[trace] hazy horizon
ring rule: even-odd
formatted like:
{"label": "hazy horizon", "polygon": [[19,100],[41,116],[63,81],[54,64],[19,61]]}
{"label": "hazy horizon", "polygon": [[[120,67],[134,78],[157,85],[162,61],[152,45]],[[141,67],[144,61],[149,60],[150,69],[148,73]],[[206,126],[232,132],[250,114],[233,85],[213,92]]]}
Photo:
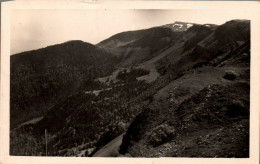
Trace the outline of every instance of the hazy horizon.
{"label": "hazy horizon", "polygon": [[81,40],[92,44],[96,44],[120,32],[138,30],[173,23],[177,21],[202,24],[215,24],[219,25],[234,19],[250,19],[246,12],[239,12],[224,10],[181,10],[177,9],[171,10],[163,10],[154,9],[156,10],[141,9],[135,10],[136,9],[115,10],[105,9],[71,10],[61,10],[43,9],[41,10],[16,10],[12,11],[11,22],[11,54],[14,54],[22,52],[46,47],[52,45],[63,43],[72,40]]}

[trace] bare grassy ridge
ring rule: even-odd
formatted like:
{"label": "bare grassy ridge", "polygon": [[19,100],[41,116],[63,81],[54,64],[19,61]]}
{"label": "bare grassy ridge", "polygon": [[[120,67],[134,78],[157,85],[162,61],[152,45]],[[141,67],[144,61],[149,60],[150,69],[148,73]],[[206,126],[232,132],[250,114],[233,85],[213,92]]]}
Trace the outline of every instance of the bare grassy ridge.
{"label": "bare grassy ridge", "polygon": [[[154,95],[153,100],[149,105],[147,109],[138,115],[129,127],[127,132],[123,139],[123,142],[120,148],[120,153],[125,154],[129,154],[135,157],[143,157],[141,156],[152,157],[168,156],[179,157],[249,157],[249,79],[249,67],[248,62],[251,56],[242,52],[236,51],[231,58],[226,59],[224,66],[220,63],[221,67],[204,66],[194,69],[194,71],[187,72],[182,76],[160,90]],[[235,78],[230,79],[226,77],[230,70],[233,70]],[[167,131],[174,131],[174,135],[167,134]],[[163,126],[163,129],[158,127]]]}

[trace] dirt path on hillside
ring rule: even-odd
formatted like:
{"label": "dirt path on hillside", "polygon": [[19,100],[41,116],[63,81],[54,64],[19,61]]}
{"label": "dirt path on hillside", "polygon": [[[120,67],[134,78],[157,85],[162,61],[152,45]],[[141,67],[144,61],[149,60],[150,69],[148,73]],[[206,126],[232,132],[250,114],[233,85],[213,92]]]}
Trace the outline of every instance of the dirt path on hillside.
{"label": "dirt path on hillside", "polygon": [[94,157],[112,157],[117,155],[118,154],[118,150],[122,142],[123,136],[123,134],[121,134],[121,135],[117,137],[111,141],[102,148],[96,152],[93,156]]}

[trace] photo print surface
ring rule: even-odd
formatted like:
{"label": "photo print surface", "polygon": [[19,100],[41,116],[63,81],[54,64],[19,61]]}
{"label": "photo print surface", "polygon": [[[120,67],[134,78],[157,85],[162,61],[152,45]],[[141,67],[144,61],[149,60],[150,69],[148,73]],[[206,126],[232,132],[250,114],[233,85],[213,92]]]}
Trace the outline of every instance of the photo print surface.
{"label": "photo print surface", "polygon": [[170,157],[249,158],[250,87],[250,30],[251,20],[242,13],[223,10],[161,9],[95,9],[67,10],[36,9],[32,10],[12,10],[11,15],[10,97],[10,156],[52,156],[77,157]]}

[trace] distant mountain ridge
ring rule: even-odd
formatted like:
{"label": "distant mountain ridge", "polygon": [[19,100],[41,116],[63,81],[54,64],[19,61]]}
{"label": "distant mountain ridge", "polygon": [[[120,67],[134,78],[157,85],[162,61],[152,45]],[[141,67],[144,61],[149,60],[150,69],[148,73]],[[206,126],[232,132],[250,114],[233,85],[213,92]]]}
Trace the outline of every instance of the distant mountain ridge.
{"label": "distant mountain ridge", "polygon": [[191,27],[194,25],[198,25],[194,23],[190,23],[177,21],[171,24],[169,24],[163,25],[169,28],[173,31],[176,32],[181,32],[186,31]]}

